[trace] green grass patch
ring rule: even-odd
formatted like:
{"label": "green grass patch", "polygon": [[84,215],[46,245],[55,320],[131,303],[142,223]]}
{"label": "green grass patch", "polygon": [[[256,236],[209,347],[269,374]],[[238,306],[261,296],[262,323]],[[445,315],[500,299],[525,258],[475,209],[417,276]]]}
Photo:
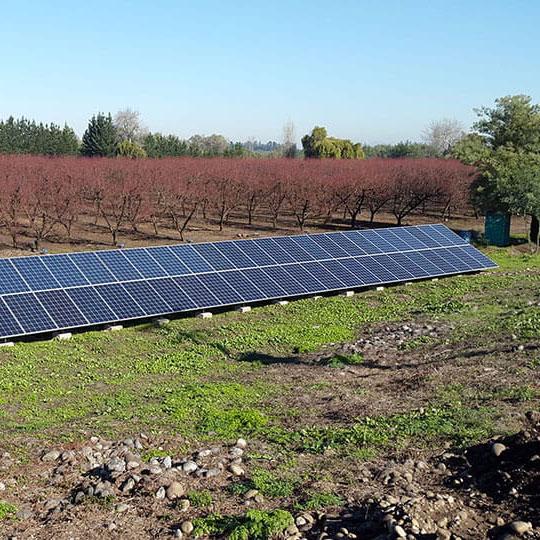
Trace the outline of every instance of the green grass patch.
{"label": "green grass patch", "polygon": [[16,515],[17,511],[18,511],[16,506],[7,502],[3,501],[0,500],[0,521],[3,520],[13,519]]}
{"label": "green grass patch", "polygon": [[475,409],[457,404],[443,404],[427,409],[388,416],[368,417],[361,419],[349,426],[313,427],[292,432],[276,431],[270,435],[275,441],[297,451],[320,454],[331,448],[345,452],[362,450],[371,456],[383,449],[398,448],[411,441],[417,446],[430,443],[436,440],[447,440],[459,446],[488,437],[492,433],[491,410],[483,408]]}
{"label": "green grass patch", "polygon": [[317,492],[309,494],[305,500],[298,504],[296,506],[298,510],[313,511],[323,510],[329,508],[342,506],[344,502],[342,498],[334,493],[326,492]]}
{"label": "green grass patch", "polygon": [[295,481],[287,478],[282,475],[259,468],[254,470],[251,476],[251,481],[254,488],[258,490],[264,496],[272,498],[286,498],[293,495],[296,485]]}
{"label": "green grass patch", "polygon": [[400,345],[399,349],[405,351],[410,351],[415,350],[423,346],[435,343],[436,339],[430,336],[423,335],[416,338],[411,339]]}
{"label": "green grass patch", "polygon": [[358,353],[354,353],[349,355],[341,354],[337,354],[331,357],[326,363],[329,367],[336,368],[342,368],[346,366],[353,366],[360,365],[364,362],[364,358],[362,354]]}
{"label": "green grass patch", "polygon": [[213,502],[213,498],[211,493],[207,490],[203,490],[199,491],[192,491],[188,492],[187,497],[193,507],[198,508],[206,508],[210,506]]}
{"label": "green grass patch", "polygon": [[251,510],[242,516],[223,516],[215,514],[200,518],[196,518],[193,522],[194,526],[193,536],[197,538],[206,536],[220,538],[226,538],[229,540],[268,540],[276,537],[282,534],[287,527],[291,526],[294,522],[292,515],[288,511],[278,509],[273,511]]}

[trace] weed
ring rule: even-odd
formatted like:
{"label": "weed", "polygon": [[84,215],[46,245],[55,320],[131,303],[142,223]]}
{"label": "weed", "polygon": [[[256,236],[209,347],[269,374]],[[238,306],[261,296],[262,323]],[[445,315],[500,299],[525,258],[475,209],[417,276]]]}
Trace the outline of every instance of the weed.
{"label": "weed", "polygon": [[519,386],[511,388],[507,388],[496,392],[496,396],[504,400],[512,401],[517,402],[526,402],[535,399],[540,396],[539,392],[534,388],[528,385],[523,386]]}
{"label": "weed", "polygon": [[17,507],[9,503],[0,500],[0,521],[9,519],[14,518],[17,512]]}
{"label": "weed", "polygon": [[540,368],[540,356],[530,360],[527,365],[527,367],[534,370],[535,369]]}
{"label": "weed", "polygon": [[428,344],[434,343],[435,339],[432,337],[423,335],[416,338],[407,341],[401,345],[400,345],[399,349],[405,351],[411,351]]}
{"label": "weed", "polygon": [[194,528],[193,534],[195,538],[206,536],[226,538],[230,540],[268,540],[278,535],[282,534],[285,529],[295,523],[292,516],[289,512],[278,509],[271,511],[251,510],[242,516],[222,516],[217,514],[213,514],[202,518],[197,518],[193,520]]}
{"label": "weed", "polygon": [[193,507],[198,508],[206,508],[210,506],[213,501],[212,494],[207,490],[202,490],[200,491],[192,491],[187,494],[187,497]]}
{"label": "weed", "polygon": [[326,509],[332,507],[338,507],[343,505],[343,499],[339,496],[333,493],[321,492],[317,493],[313,493],[309,494],[306,500],[296,506],[300,510],[313,511]]}
{"label": "weed", "polygon": [[330,358],[326,363],[329,367],[336,368],[341,368],[345,366],[349,366],[360,365],[364,362],[364,358],[362,354],[358,353],[354,353],[349,355],[337,354]]}
{"label": "weed", "polygon": [[276,441],[300,451],[315,453],[322,453],[331,448],[346,450],[365,448],[370,453],[382,448],[401,446],[409,439],[414,437],[417,442],[422,440],[428,442],[437,439],[448,439],[459,445],[487,437],[490,433],[489,411],[482,409],[477,410],[456,405],[443,405],[423,410],[410,412],[391,416],[367,417],[360,420],[351,426],[341,427],[315,427],[293,432],[274,431],[270,436]]}
{"label": "weed", "polygon": [[296,485],[294,481],[284,478],[264,469],[254,469],[252,476],[253,487],[259,491],[262,495],[273,498],[284,497],[290,497],[293,493]]}

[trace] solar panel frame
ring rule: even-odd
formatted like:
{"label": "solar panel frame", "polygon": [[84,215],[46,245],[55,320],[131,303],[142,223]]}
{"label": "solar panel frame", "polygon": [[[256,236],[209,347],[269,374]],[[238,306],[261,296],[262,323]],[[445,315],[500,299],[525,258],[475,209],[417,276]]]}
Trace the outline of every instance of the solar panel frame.
{"label": "solar panel frame", "polygon": [[299,296],[483,270],[497,266],[492,261],[443,225],[425,225],[409,227],[338,232],[184,245],[151,247],[6,259],[0,259],[0,323],[0,339],[129,320]]}

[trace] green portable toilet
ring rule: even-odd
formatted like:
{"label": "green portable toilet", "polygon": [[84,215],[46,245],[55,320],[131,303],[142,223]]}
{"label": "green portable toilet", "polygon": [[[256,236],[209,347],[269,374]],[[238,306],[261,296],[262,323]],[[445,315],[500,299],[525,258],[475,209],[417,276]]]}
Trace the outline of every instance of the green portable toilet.
{"label": "green portable toilet", "polygon": [[511,214],[503,212],[487,212],[485,218],[485,237],[487,242],[491,245],[503,247],[510,245],[510,234]]}

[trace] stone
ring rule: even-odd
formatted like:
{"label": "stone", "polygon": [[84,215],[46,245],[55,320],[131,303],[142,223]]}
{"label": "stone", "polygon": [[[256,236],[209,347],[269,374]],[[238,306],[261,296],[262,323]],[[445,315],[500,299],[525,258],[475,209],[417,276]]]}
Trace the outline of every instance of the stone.
{"label": "stone", "polygon": [[236,441],[235,446],[239,448],[244,449],[247,447],[247,443],[245,439],[241,438],[240,438]]}
{"label": "stone", "polygon": [[113,324],[115,325],[108,325],[104,327],[105,331],[111,331],[109,332],[119,331],[123,329],[123,325],[117,324]]}
{"label": "stone", "polygon": [[120,503],[115,506],[115,511],[119,513],[122,513],[128,510],[130,506],[124,503]]}
{"label": "stone", "polygon": [[400,538],[406,538],[407,534],[403,528],[399,525],[395,525],[394,527],[394,531],[396,535]]}
{"label": "stone", "polygon": [[504,444],[496,442],[491,447],[491,452],[497,457],[498,457],[506,450],[506,446]]}
{"label": "stone", "polygon": [[0,492],[5,491],[6,489],[6,485],[2,482],[0,482]]}
{"label": "stone", "polygon": [[193,523],[190,521],[184,521],[181,525],[181,530],[184,534],[188,535],[192,533],[194,529]]}
{"label": "stone", "polygon": [[120,458],[116,457],[113,457],[107,464],[107,469],[112,472],[124,472],[126,469],[126,464],[124,460]]}
{"label": "stone", "polygon": [[163,468],[168,469],[172,468],[172,458],[169,456],[167,456],[163,458],[162,463]]}
{"label": "stone", "polygon": [[46,511],[49,511],[55,509],[61,505],[61,501],[57,499],[50,499],[45,502],[45,506],[44,507]]}
{"label": "stone", "polygon": [[245,472],[243,468],[236,464],[232,464],[229,468],[230,472],[235,476],[243,476]]}
{"label": "stone", "polygon": [[164,487],[162,485],[157,491],[155,495],[157,499],[164,499],[166,495],[166,491]]}
{"label": "stone", "polygon": [[241,448],[237,447],[233,447],[230,452],[231,457],[235,458],[240,457],[244,454],[244,450]]}
{"label": "stone", "polygon": [[42,456],[42,461],[56,461],[60,456],[61,454],[62,453],[56,450],[53,450],[46,453]]}
{"label": "stone", "polygon": [[182,470],[188,474],[194,472],[198,469],[198,464],[194,461],[190,460],[185,462],[182,466]]}
{"label": "stone", "polygon": [[128,461],[127,464],[127,469],[129,470],[134,469],[139,467],[141,465],[136,461]]}
{"label": "stone", "polygon": [[513,521],[508,526],[510,530],[519,536],[521,536],[527,533],[532,530],[532,524],[528,522],[520,521]]}
{"label": "stone", "polygon": [[135,487],[136,483],[134,477],[127,478],[121,487],[121,491],[124,493],[128,493],[129,492]]}
{"label": "stone", "polygon": [[28,507],[24,507],[19,509],[19,510],[16,514],[16,518],[19,520],[25,520],[30,519],[33,515],[33,514],[32,510]]}
{"label": "stone", "polygon": [[207,478],[211,478],[219,476],[221,474],[222,470],[218,468],[214,467],[215,468],[211,468],[206,471],[205,476]]}
{"label": "stone", "polygon": [[183,512],[187,511],[190,507],[191,502],[187,499],[182,499],[178,502],[177,507],[179,510],[179,511]]}
{"label": "stone", "polygon": [[307,522],[303,516],[300,516],[296,518],[295,523],[298,527],[306,526]]}
{"label": "stone", "polygon": [[181,529],[176,529],[174,532],[174,537],[177,538],[182,539],[184,535]]}
{"label": "stone", "polygon": [[259,494],[259,491],[256,489],[251,489],[246,492],[244,497],[245,497],[246,500],[253,499]]}
{"label": "stone", "polygon": [[182,497],[185,492],[185,488],[180,482],[174,481],[169,484],[166,490],[166,495],[168,499],[173,500]]}

